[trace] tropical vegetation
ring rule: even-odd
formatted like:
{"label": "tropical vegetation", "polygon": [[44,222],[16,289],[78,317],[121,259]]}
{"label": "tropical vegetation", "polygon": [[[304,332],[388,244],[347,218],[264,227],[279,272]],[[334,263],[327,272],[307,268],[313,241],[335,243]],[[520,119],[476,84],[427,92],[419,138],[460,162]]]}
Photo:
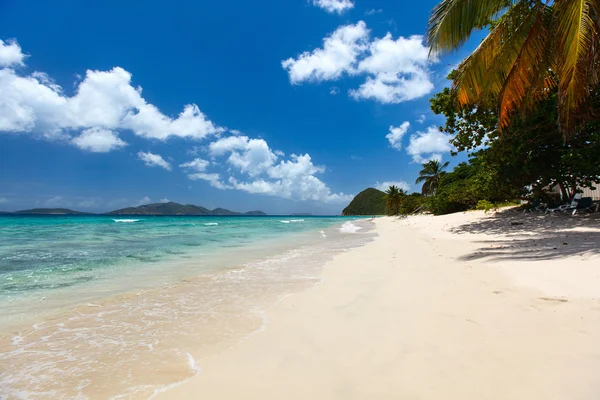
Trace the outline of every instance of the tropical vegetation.
{"label": "tropical vegetation", "polygon": [[399,214],[400,207],[406,194],[406,192],[402,189],[401,189],[394,185],[392,185],[385,191],[385,195],[384,197],[386,206],[388,211],[395,214]]}
{"label": "tropical vegetation", "polygon": [[536,110],[540,102],[555,94],[559,128],[566,137],[572,137],[590,118],[589,98],[599,84],[600,60],[598,50],[600,43],[600,0],[556,0],[552,1],[528,0],[443,0],[432,10],[428,24],[427,41],[434,56],[457,49],[468,40],[474,31],[485,28],[490,32],[473,53],[464,60],[457,69],[452,89],[459,107],[474,105],[487,105],[498,110],[498,125],[502,130],[510,129],[518,110],[525,111],[525,115]]}
{"label": "tropical vegetation", "polygon": [[424,164],[423,165],[423,169],[420,171],[419,176],[416,181],[417,184],[423,182],[422,189],[422,194],[426,196],[434,194],[439,185],[440,182],[445,173],[445,168],[449,165],[449,161],[442,164],[439,160],[431,160]]}

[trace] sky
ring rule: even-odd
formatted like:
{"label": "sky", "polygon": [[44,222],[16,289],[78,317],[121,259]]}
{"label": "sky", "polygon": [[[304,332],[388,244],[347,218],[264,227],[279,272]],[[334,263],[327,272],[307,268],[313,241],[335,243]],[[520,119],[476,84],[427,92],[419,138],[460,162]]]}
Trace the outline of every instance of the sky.
{"label": "sky", "polygon": [[369,187],[385,188],[393,183],[410,192],[421,189],[414,183],[423,162],[432,159],[451,161],[451,167],[466,157],[450,157],[449,137],[436,129],[444,119],[431,113],[428,98],[448,85],[447,73],[475,47],[469,43],[456,53],[431,58],[423,38],[429,13],[437,1],[403,2],[395,0],[178,1],[170,2],[149,0],[142,2],[105,0],[101,2],[1,0],[0,5],[0,209],[9,211],[37,207],[66,207],[89,212],[101,212],[148,203],[172,201],[211,208],[222,207],[238,211],[262,210],[270,214],[305,213],[338,215],[354,195]]}

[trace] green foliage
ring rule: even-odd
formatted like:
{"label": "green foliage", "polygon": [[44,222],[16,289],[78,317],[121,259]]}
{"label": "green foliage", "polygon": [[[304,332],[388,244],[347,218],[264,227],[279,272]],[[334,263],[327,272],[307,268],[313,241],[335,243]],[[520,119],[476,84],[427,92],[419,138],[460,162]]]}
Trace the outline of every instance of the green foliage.
{"label": "green foliage", "polygon": [[484,210],[486,214],[489,210],[495,209],[498,207],[495,204],[490,202],[486,200],[479,200],[476,207],[477,210]]}
{"label": "green foliage", "polygon": [[416,181],[417,184],[423,182],[422,191],[422,195],[430,195],[434,194],[441,180],[445,173],[444,169],[448,166],[449,162],[442,164],[437,160],[431,160],[424,164],[423,165],[423,169],[420,171],[419,176]]}
{"label": "green foliage", "polygon": [[[525,115],[514,116],[510,126],[499,132],[496,107],[483,104],[457,107],[450,91],[445,89],[430,99],[431,110],[446,117],[446,124],[439,129],[453,135],[451,142],[458,152],[470,151],[469,165],[476,166],[470,173],[465,165],[459,165],[452,175],[441,181],[438,198],[428,201],[429,209],[435,213],[446,213],[475,207],[480,199],[495,203],[521,198],[537,197],[551,203],[567,201],[581,188],[590,187],[600,180],[600,119],[590,120],[567,141],[558,127],[557,96],[556,91],[548,94],[544,100],[539,102],[534,110]],[[587,106],[588,112],[595,115],[600,114],[600,87],[592,93]],[[549,187],[560,187],[563,200],[551,199],[543,189]]]}
{"label": "green foliage", "polygon": [[385,198],[384,200],[385,193],[379,190],[372,188],[368,188],[357,195],[343,211],[341,215],[383,215],[386,213]]}
{"label": "green foliage", "polygon": [[418,193],[413,193],[409,195],[405,195],[401,204],[399,208],[399,214],[406,215],[414,213],[422,209],[424,205],[425,197]]}
{"label": "green foliage", "polygon": [[386,207],[388,214],[399,214],[400,208],[404,202],[404,198],[406,194],[404,190],[400,189],[394,185],[391,185],[386,191],[384,196],[385,202]]}

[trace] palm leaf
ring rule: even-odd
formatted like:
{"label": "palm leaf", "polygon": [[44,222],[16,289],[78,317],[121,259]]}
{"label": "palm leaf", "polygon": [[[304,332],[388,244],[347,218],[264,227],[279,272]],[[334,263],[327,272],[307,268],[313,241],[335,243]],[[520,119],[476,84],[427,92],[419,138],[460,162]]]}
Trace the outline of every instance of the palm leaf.
{"label": "palm leaf", "polygon": [[523,45],[533,22],[528,3],[523,0],[510,8],[500,19],[493,29],[472,54],[463,61],[457,69],[456,75],[453,85],[453,91],[460,106],[470,104],[480,103],[488,97],[495,98],[502,90],[506,78],[518,55],[518,51]]}
{"label": "palm leaf", "polygon": [[598,83],[598,23],[597,19],[600,8],[600,0],[564,0],[556,2],[555,11],[555,17],[558,22],[556,34],[559,39],[558,44],[558,50],[560,59],[559,112],[559,120],[562,130],[568,135],[572,134],[576,127],[575,114],[583,102],[589,95],[590,87]]}
{"label": "palm leaf", "polygon": [[548,44],[549,38],[545,16],[545,5],[538,5],[531,27],[522,46],[518,49],[516,58],[506,77],[501,91],[499,95],[499,124],[501,128],[509,124],[511,115],[514,110],[522,106],[527,98],[534,98],[538,100],[545,92],[544,87],[552,82],[545,80],[540,80],[539,76],[544,76],[549,73],[543,70],[545,65],[544,61],[551,52],[551,48]]}
{"label": "palm leaf", "polygon": [[431,12],[428,24],[427,35],[427,43],[430,47],[430,53],[436,54],[436,53],[455,49],[464,43],[475,29],[480,29],[487,24],[504,9],[508,7],[513,2],[510,0],[442,0]]}

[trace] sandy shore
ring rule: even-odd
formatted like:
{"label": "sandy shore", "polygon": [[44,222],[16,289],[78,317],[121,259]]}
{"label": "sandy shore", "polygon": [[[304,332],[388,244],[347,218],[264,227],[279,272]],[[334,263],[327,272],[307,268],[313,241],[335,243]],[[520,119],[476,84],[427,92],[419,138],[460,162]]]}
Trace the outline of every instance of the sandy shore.
{"label": "sandy shore", "polygon": [[592,217],[539,216],[510,213],[486,215],[478,211],[440,217],[422,216],[399,220],[384,218],[375,221],[378,238],[368,245],[343,253],[327,264],[322,283],[312,289],[288,297],[268,312],[268,325],[264,331],[218,355],[197,361],[201,372],[189,381],[156,397],[165,399],[599,399],[600,392],[600,222]]}

